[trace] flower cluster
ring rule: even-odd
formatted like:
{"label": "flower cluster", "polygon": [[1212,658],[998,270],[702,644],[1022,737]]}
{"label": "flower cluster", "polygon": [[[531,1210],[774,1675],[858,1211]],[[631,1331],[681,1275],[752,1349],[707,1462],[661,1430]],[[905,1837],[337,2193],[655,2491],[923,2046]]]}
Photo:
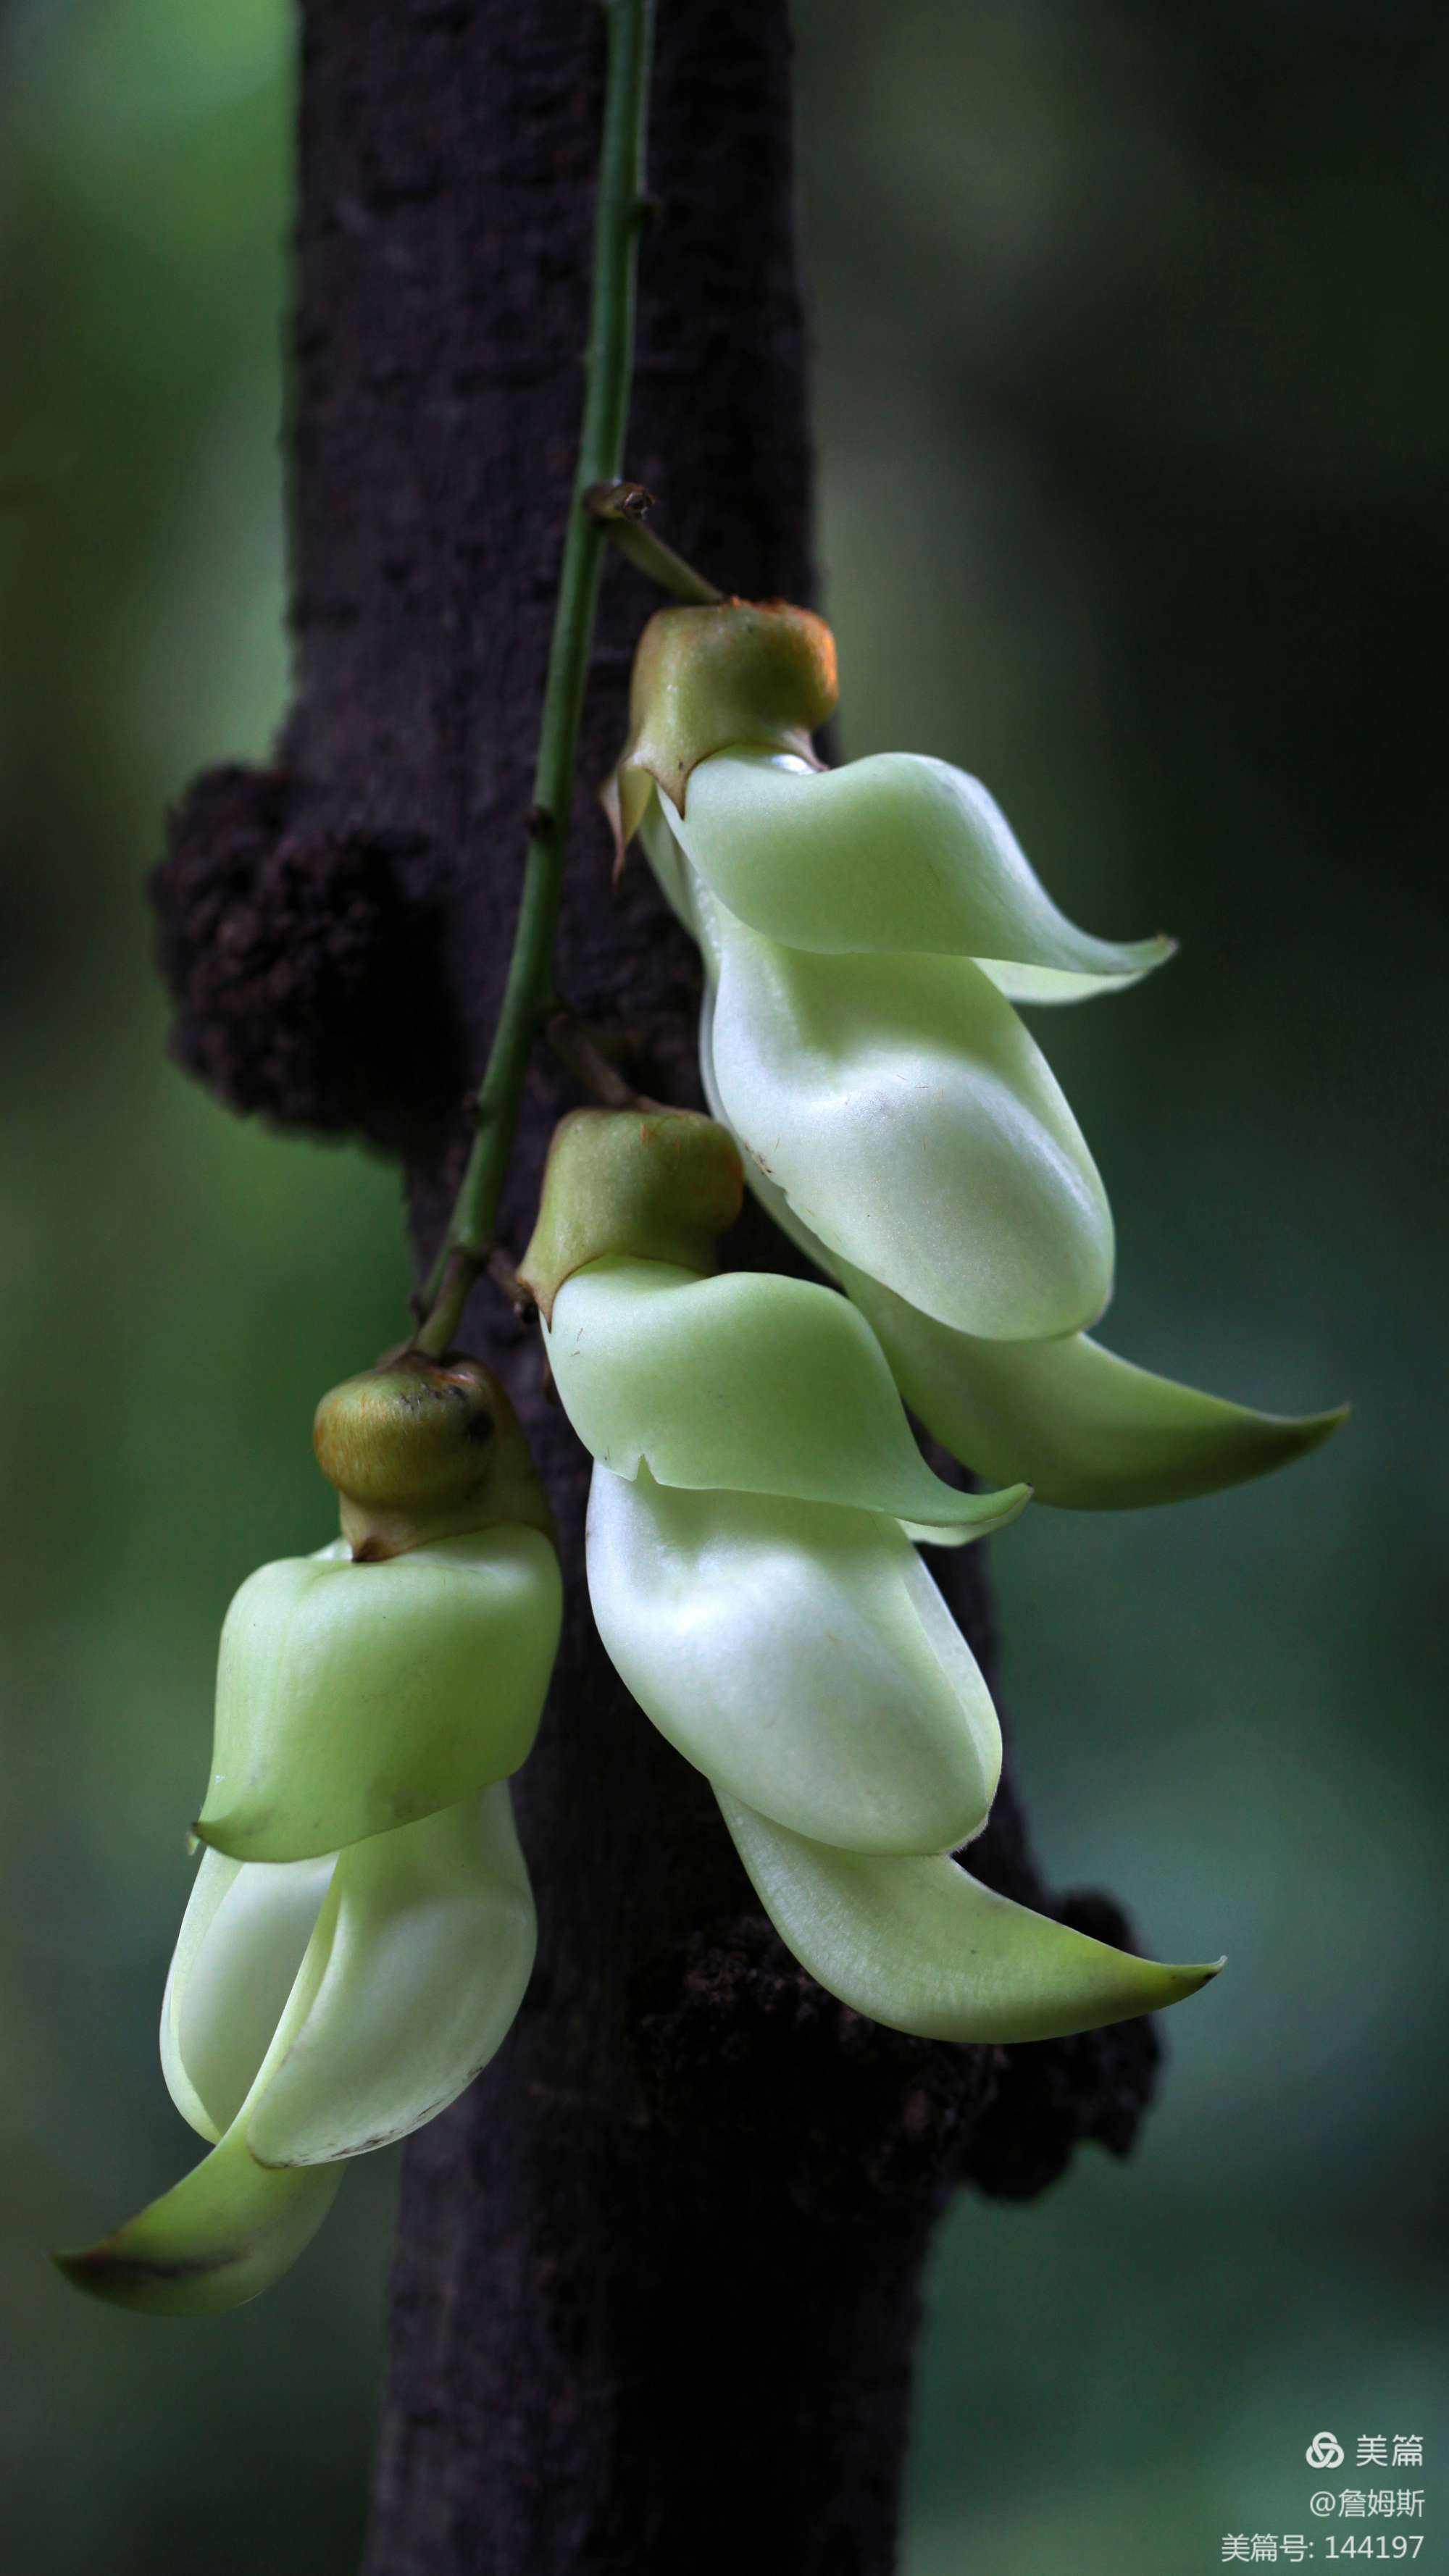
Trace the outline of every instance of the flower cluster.
{"label": "flower cluster", "polygon": [[410,2133],[458,2095],[502,2042],[523,1997],[535,1951],[535,1909],[505,1785],[533,1742],[556,1650],[562,1593],[546,1503],[506,1394],[475,1361],[434,1367],[414,1356],[336,1388],[317,1412],[318,1458],[342,1491],[343,1536],[311,1557],[265,1565],[238,1592],[222,1630],[212,1780],[195,1831],[204,1848],[162,2004],[161,2061],[172,2100],[212,2150],[179,2184],[100,2244],[61,2260],[77,2284],[122,2305],[163,2313],[208,2313],[253,2297],[286,2269],[327,2214],[347,2159]]}
{"label": "flower cluster", "polygon": [[[714,1117],[653,1107],[575,1111],[557,1130],[520,1279],[538,1307],[556,1393],[593,1463],[585,1555],[600,1639],[644,1713],[709,1783],[757,1895],[795,1957],[845,2004],[899,2030],[956,2043],[1058,2037],[1177,2002],[1216,1972],[1129,1956],[989,1891],[957,1859],[987,1822],[1000,1773],[1001,1735],[987,1686],[917,1548],[967,1543],[1014,1520],[1031,1495],[1081,1508],[1175,1500],[1261,1473],[1315,1445],[1339,1417],[1279,1420],[1146,1374],[1087,1338],[1113,1284],[1112,1218],[1090,1151],[1015,1005],[1121,989],[1163,962],[1169,941],[1114,945],[1079,932],[1051,903],[987,792],[942,762],[893,755],[824,771],[810,739],[834,706],[834,645],[804,611],[735,603],[660,612],[640,643],[630,741],[607,791],[622,851],[635,831],[706,963],[702,1077]],[[194,1832],[205,1847],[162,2005],[162,2058],[170,2093],[211,2152],[176,2188],[63,2268],[121,2305],[178,2313],[227,2307],[267,2286],[311,2237],[350,2157],[409,2132],[454,2098],[497,2048],[518,2010],[534,1958],[535,1910],[506,1785],[532,1747],[558,1643],[561,1589],[548,1506],[507,1396],[480,1362],[408,1349],[325,1397],[315,1423],[318,1460],[341,1497],[342,1536],[314,1556],[265,1566],[240,1589],[222,1631],[212,1777]],[[833,1284],[716,1267],[717,1240],[739,1213],[745,1178]],[[965,1493],[928,1468],[904,1405],[997,1490]]]}
{"label": "flower cluster", "polygon": [[1109,1204],[1085,1139],[1015,1004],[1062,1003],[1125,989],[1173,953],[1169,938],[1114,944],[1081,932],[1050,901],[995,802],[979,782],[937,759],[886,753],[824,771],[808,741],[834,704],[834,650],[820,621],[797,609],[731,604],[661,611],[650,623],[636,665],[631,738],[607,794],[622,842],[638,828],[664,893],[699,943],[707,974],[701,1073],[712,1108],[739,1140],[763,1203],[868,1317],[905,1396],[930,1433],[976,1472],[1028,1480],[1041,1501],[1085,1508],[1171,1502],[1260,1475],[1319,1443],[1342,1417],[1277,1418],[1173,1383],[1122,1361],[1087,1336],[1112,1293],[1114,1246]]}

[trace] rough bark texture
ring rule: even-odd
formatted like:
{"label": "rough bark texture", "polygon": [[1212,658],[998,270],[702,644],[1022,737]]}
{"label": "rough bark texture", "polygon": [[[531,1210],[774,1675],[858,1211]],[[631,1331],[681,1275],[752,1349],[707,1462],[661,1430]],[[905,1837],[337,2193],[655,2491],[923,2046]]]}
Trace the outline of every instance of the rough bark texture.
{"label": "rough bark texture", "polygon": [[[952,2182],[1023,2196],[1043,2189],[1086,2137],[1125,2152],[1150,2091],[1157,2048],[1148,2025],[1025,2050],[951,2050],[897,2038],[836,2007],[788,1960],[755,1907],[704,1782],[662,1743],[618,1686],[591,1633],[580,1557],[587,1463],[543,1389],[535,1343],[485,1287],[466,1336],[508,1371],[559,1512],[572,1611],[549,1716],[518,1798],[544,1929],[539,1969],[516,2031],[484,2079],[409,2148],[393,2286],[393,2342],[368,2563],[372,2576],[677,2576],[680,2569],[877,2575],[892,2563],[923,2255]],[[578,414],[602,38],[585,0],[304,0],[299,312],[291,430],[297,699],[274,770],[211,772],[180,809],[157,891],[181,1057],[239,1108],[368,1137],[404,1153],[419,1253],[434,1247],[462,1149],[462,1093],[492,1024],[511,928],[537,710]],[[661,212],[643,247],[640,352],[628,469],[664,497],[664,532],[742,594],[810,597],[808,436],[792,242],[788,37],[776,0],[662,0],[650,170]],[[562,943],[561,988],[580,1010],[631,1029],[648,1089],[691,1100],[696,963],[638,863],[611,896],[606,832],[586,793],[617,745],[632,641],[653,600],[631,570],[607,571]],[[504,1238],[520,1245],[551,1120],[576,1094],[544,1064],[533,1079]],[[1008,1782],[972,1867],[1009,1893],[1047,1904]],[[979,1549],[937,1561],[941,1580],[987,1667],[992,1650]],[[1072,1919],[1122,1938],[1107,1900],[1080,1899]],[[759,1222],[733,1255],[788,1264]]]}

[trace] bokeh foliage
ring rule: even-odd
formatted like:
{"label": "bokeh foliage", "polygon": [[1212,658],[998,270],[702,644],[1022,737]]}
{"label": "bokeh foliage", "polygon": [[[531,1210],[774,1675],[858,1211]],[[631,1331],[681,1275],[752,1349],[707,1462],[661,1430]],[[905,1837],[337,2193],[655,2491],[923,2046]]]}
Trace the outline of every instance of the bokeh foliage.
{"label": "bokeh foliage", "polygon": [[[1430,2182],[1445,2110],[1439,1947],[1446,1785],[1436,1590],[1444,1526],[1439,1349],[1444,1261],[1438,631],[1445,556],[1445,35],[1428,8],[1076,5],[802,0],[800,107],[829,602],[841,640],[845,749],[930,749],[984,775],[1067,908],[1109,934],[1173,928],[1184,955],[1148,988],[1041,1024],[1115,1197],[1123,1276],[1108,1338],[1135,1357],[1285,1410],[1354,1396],[1348,1433],[1279,1483],[1153,1516],[1032,1515],[995,1548],[1020,1761],[1051,1870],[1124,1892],[1162,1955],[1231,1954],[1218,1987],[1174,2018],[1169,2092],[1134,2164],[1090,2160],[1044,2205],[956,2210],[936,2270],[913,2483],[909,2576],[1207,2565],[1224,2530],[1303,2529],[1309,2433],[1424,2430],[1443,2420],[1443,2239]],[[0,205],[0,756],[5,1390],[3,2119],[7,2540],[32,2575],[324,2576],[355,2562],[379,2354],[390,2160],[363,2167],[299,2273],[239,2317],[188,2331],[90,2310],[61,2290],[37,2249],[94,2233],[181,2170],[189,2152],[154,2065],[155,2008],[188,1877],[181,1835],[203,1775],[215,1627],[251,1564],[327,1534],[306,1432],[315,1393],[393,1335],[407,1275],[397,1185],[386,1166],[230,1122],[168,1066],[142,890],[165,802],[204,759],[264,749],[285,694],[279,417],[292,70],[282,0],[13,0],[0,40],[7,103]]]}

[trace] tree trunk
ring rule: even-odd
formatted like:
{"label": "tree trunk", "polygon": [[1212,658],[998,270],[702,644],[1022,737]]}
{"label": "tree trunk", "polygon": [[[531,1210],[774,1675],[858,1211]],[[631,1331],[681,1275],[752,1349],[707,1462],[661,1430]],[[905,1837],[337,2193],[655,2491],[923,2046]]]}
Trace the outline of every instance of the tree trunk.
{"label": "tree trunk", "polygon": [[[536,1342],[485,1285],[464,1334],[508,1375],[557,1508],[571,1608],[547,1722],[516,1793],[543,1929],[538,1970],[515,2032],[483,2079],[408,2148],[393,2286],[392,2348],[367,2569],[382,2576],[680,2576],[680,2570],[878,2576],[892,2564],[923,2256],[952,2182],[1025,2196],[1053,2179],[1084,2136],[1125,2152],[1151,2087],[1157,2047],[1148,2024],[1020,2050],[947,2049],[887,2034],[831,2003],[788,1959],[759,1914],[704,1781],[664,1744],[620,1688],[591,1631],[580,1550],[588,1462],[544,1389]],[[297,696],[275,768],[209,772],[180,809],[157,891],[181,1057],[236,1105],[291,1123],[358,1132],[404,1155],[419,1258],[431,1257],[462,1157],[464,1085],[482,1063],[512,928],[556,565],[578,426],[603,34],[586,0],[304,0],[299,307],[291,429]],[[639,362],[627,469],[662,497],[661,531],[731,590],[810,598],[810,467],[792,222],[788,34],[780,0],[663,0],[649,154],[659,216],[642,245]],[[606,830],[588,795],[621,739],[630,648],[654,599],[619,563],[606,572],[561,945],[560,990],[587,1015],[627,1026],[642,1087],[692,1102],[697,963],[637,860],[612,894]],[[521,1247],[551,1122],[578,1095],[542,1062],[531,1083],[503,1239]],[[972,1868],[1013,1895],[1047,1906],[1008,1782]],[[992,1642],[979,1547],[936,1561],[939,1578],[988,1671]],[[794,1266],[757,1218],[731,1256]],[[1125,1928],[1107,1900],[1079,1899],[1071,1918],[1112,1938]]]}

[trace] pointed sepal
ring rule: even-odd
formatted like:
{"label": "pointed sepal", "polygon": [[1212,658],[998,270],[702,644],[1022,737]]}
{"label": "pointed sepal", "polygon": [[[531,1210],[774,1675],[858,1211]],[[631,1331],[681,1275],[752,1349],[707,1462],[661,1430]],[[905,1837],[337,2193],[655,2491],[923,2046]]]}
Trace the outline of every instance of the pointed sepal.
{"label": "pointed sepal", "polygon": [[958,2042],[1005,2043],[1062,2037],[1165,2008],[1200,1990],[1224,1963],[1168,1967],[1113,1948],[988,1890],[952,1858],[867,1859],[808,1841],[720,1793],[724,1819],[764,1907],[792,1953],[829,1992],[874,2021],[921,2037]]}

